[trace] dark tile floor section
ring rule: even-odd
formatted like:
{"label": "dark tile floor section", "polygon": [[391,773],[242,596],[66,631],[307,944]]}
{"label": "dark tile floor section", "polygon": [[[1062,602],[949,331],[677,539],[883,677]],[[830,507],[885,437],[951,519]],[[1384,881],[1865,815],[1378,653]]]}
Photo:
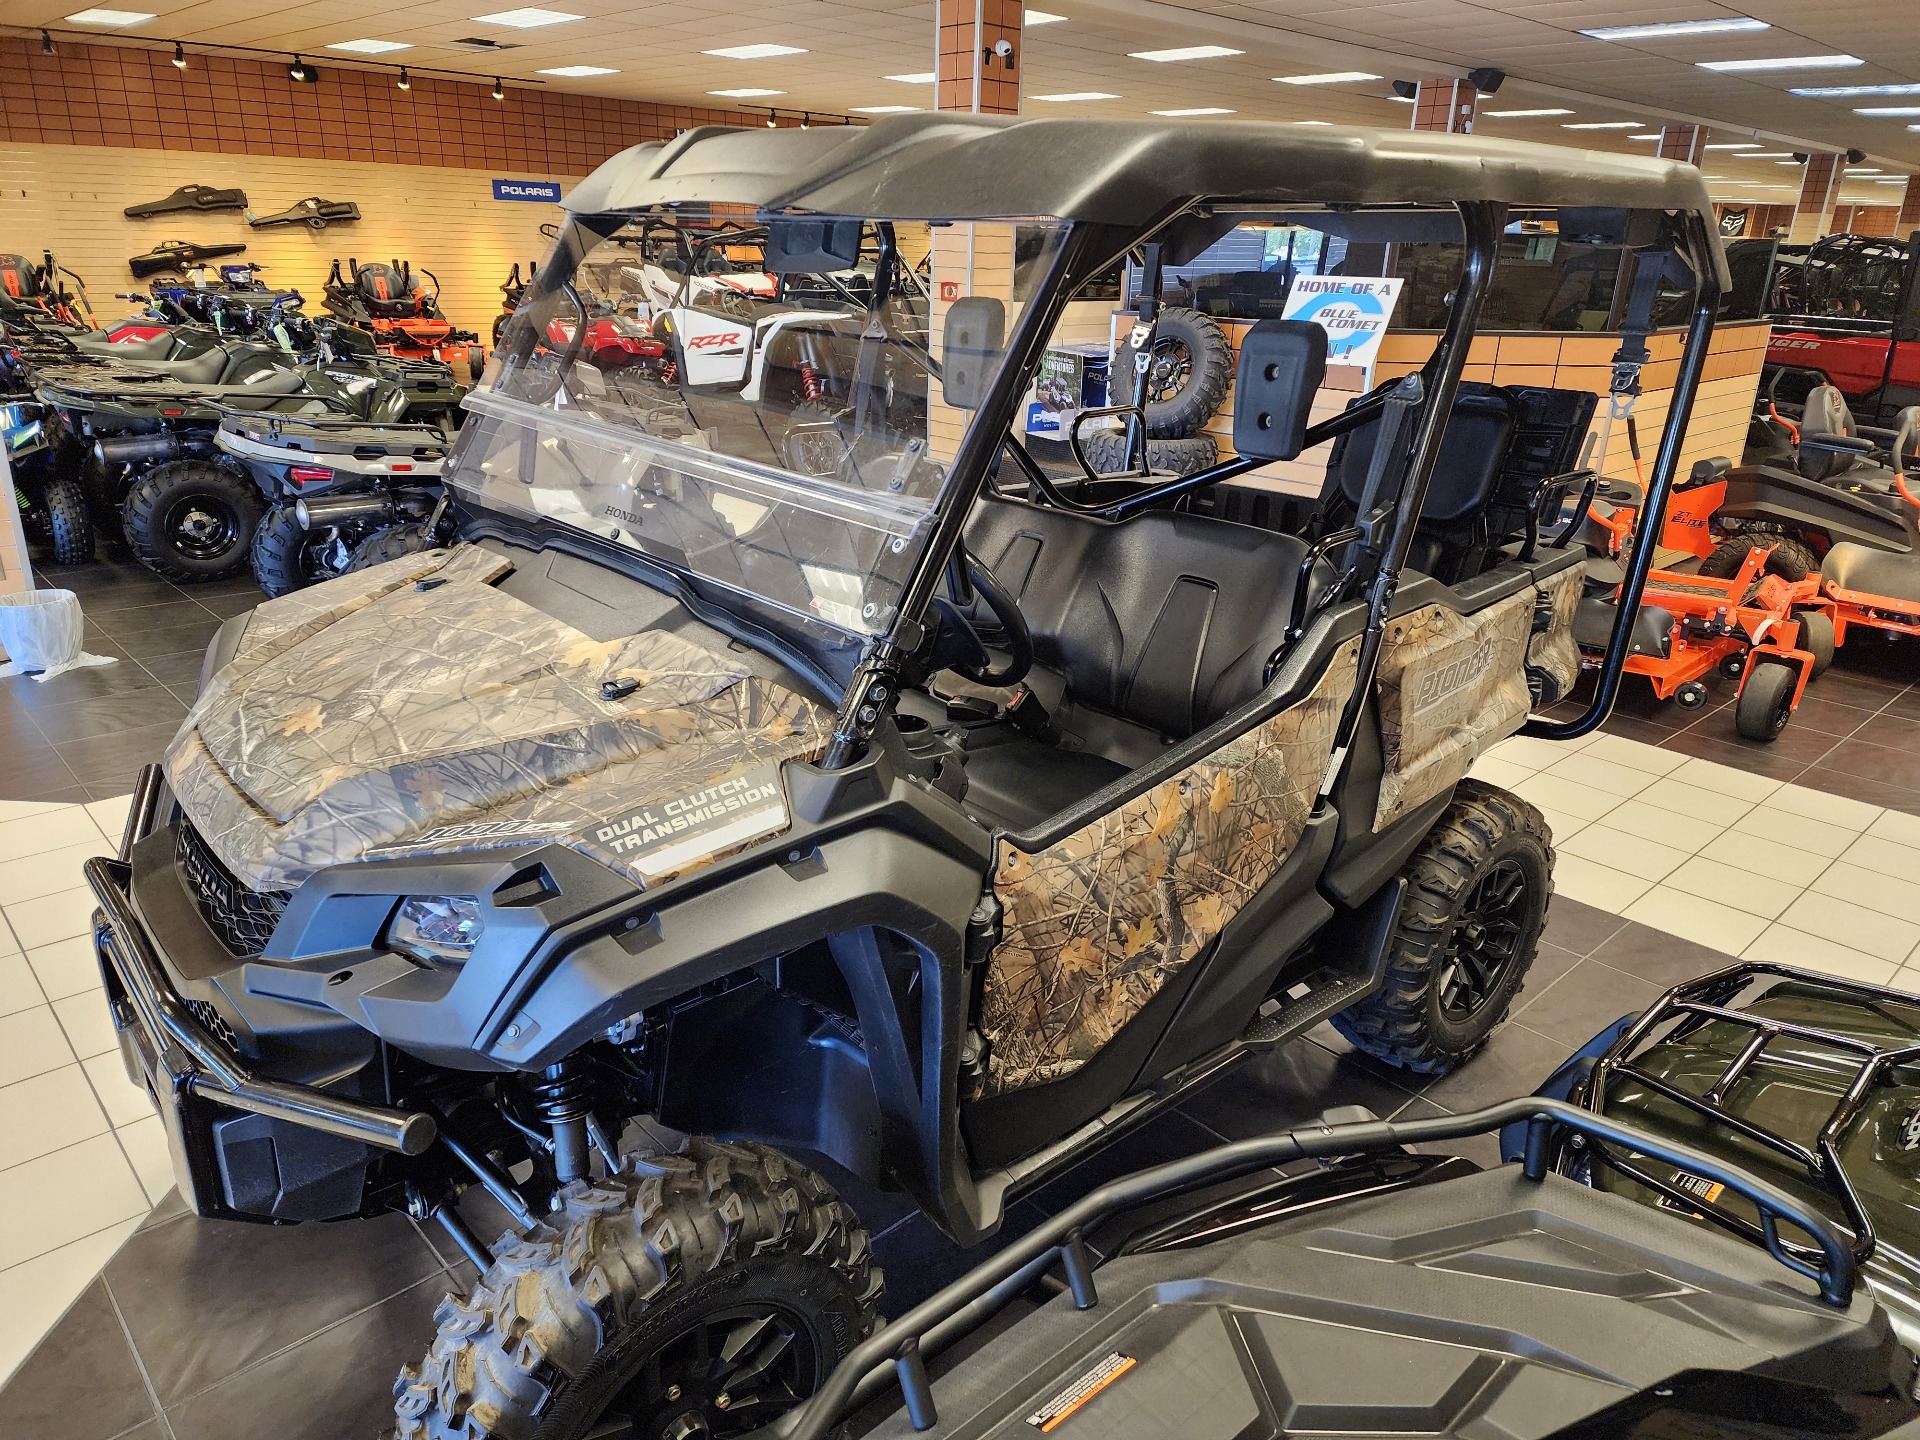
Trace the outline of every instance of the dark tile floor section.
{"label": "dark tile floor section", "polygon": [[207,643],[225,618],[260,603],[264,597],[250,576],[205,585],[175,586],[127,559],[70,568],[40,567],[35,574],[39,586],[73,589],[80,599],[85,620],[85,650],[117,659],[115,665],[69,671],[44,682],[21,676],[0,681],[0,799],[86,802],[128,793],[141,766],[156,761],[191,704]]}
{"label": "dark tile floor section", "polygon": [[[1645,677],[1629,675],[1604,730],[1662,748],[1883,807],[1920,815],[1920,746],[1911,743],[1920,739],[1920,642],[1857,628],[1829,671],[1812,682],[1784,733],[1768,744],[1740,737],[1734,723],[1734,680],[1709,676],[1706,705],[1691,711],[1655,698]],[[1564,718],[1584,709],[1585,688],[1549,713]]]}

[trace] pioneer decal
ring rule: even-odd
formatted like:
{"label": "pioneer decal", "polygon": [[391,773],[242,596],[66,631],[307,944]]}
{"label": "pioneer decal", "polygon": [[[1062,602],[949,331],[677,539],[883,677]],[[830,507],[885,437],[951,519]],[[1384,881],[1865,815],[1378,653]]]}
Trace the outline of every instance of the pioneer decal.
{"label": "pioneer decal", "polygon": [[718,853],[784,829],[789,819],[777,764],[753,769],[642,808],[592,829],[585,838],[646,878],[676,873]]}
{"label": "pioneer decal", "polygon": [[440,827],[371,848],[368,853],[392,853],[425,849],[455,849],[534,839],[562,833],[571,827],[565,822],[546,822],[498,820],[465,823]]}
{"label": "pioneer decal", "polygon": [[1483,638],[1471,652],[1421,677],[1412,708],[1412,714],[1418,714],[1443,701],[1458,691],[1479,681],[1491,664],[1494,653],[1493,636]]}

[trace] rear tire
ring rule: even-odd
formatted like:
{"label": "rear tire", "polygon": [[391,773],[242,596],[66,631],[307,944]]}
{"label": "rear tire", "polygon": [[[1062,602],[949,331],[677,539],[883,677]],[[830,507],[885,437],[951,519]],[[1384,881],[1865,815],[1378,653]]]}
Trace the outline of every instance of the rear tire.
{"label": "rear tire", "polygon": [[1750,672],[1735,707],[1735,721],[1738,732],[1742,737],[1761,742],[1771,742],[1779,737],[1791,716],[1798,675],[1795,665],[1775,662],[1755,665]]}
{"label": "rear tire", "polygon": [[426,524],[422,522],[407,522],[383,529],[366,538],[354,550],[344,573],[357,572],[385,562],[439,548]]}
{"label": "rear tire", "polygon": [[1453,803],[1400,870],[1408,888],[1394,933],[1389,940],[1384,983],[1377,993],[1332,1018],[1335,1028],[1357,1048],[1385,1062],[1423,1074],[1445,1074],[1473,1056],[1508,1011],[1535,956],[1551,896],[1554,855],[1548,823],[1534,805],[1498,787],[1471,779],[1460,782]]}
{"label": "rear tire", "polygon": [[[1187,438],[1149,438],[1146,442],[1146,457],[1151,470],[1184,476],[1194,474],[1218,463],[1218,446],[1211,436],[1200,435]],[[1092,433],[1082,437],[1081,446],[1088,464],[1100,475],[1113,475],[1127,468],[1126,435],[1124,431],[1105,430]]]}
{"label": "rear tire", "polygon": [[1835,628],[1832,619],[1826,612],[1818,610],[1801,610],[1795,616],[1801,626],[1800,648],[1809,652],[1813,657],[1810,679],[1824,673],[1832,664],[1836,651]]}
{"label": "rear tire", "polygon": [[251,551],[251,565],[257,582],[268,597],[275,598],[345,573],[357,546],[366,536],[347,526],[331,526],[312,532],[300,523],[294,503],[282,502],[270,507],[257,526]]}
{"label": "rear tire", "polygon": [[171,461],[147,472],[134,483],[121,507],[128,543],[141,563],[166,579],[192,582],[223,579],[246,567],[254,534],[264,507],[254,482],[206,460],[190,458]]}
{"label": "rear tire", "polygon": [[849,1350],[872,1330],[882,1282],[864,1227],[819,1176],[766,1147],[693,1138],[684,1154],[639,1158],[609,1180],[571,1185],[559,1193],[561,1208],[527,1240],[509,1234],[494,1246],[496,1259],[469,1297],[448,1296],[435,1314],[439,1332],[423,1364],[404,1367],[394,1385],[397,1440],[579,1440],[611,1420],[632,1419],[631,1435],[725,1436],[759,1430],[814,1391]]}
{"label": "rear tire", "polygon": [[84,491],[77,480],[64,476],[47,481],[45,499],[55,563],[62,566],[74,566],[91,562],[95,557],[95,538]]}
{"label": "rear tire", "polygon": [[1722,542],[1699,564],[1698,573],[1704,577],[1726,579],[1737,573],[1751,550],[1772,542],[1773,548],[1762,573],[1775,575],[1790,582],[1796,582],[1818,572],[1820,561],[1815,551],[1803,541],[1789,536],[1756,536],[1749,534],[1738,534]]}
{"label": "rear tire", "polygon": [[[1159,312],[1154,349],[1156,360],[1145,411],[1148,436],[1159,438],[1176,438],[1196,435],[1221,408],[1232,376],[1233,351],[1224,331],[1212,318],[1191,309],[1168,307]],[[1133,398],[1136,355],[1129,343],[1122,343],[1114,358],[1109,394],[1113,404],[1130,404]]]}

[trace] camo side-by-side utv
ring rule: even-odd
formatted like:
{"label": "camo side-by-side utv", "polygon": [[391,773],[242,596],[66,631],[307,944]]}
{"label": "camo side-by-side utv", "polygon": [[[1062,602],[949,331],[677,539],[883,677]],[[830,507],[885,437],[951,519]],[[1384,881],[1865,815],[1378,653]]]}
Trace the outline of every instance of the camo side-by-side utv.
{"label": "camo side-by-side utv", "polygon": [[[847,129],[702,130],[621,153],[581,184],[446,462],[453,541],[275,599],[221,628],[190,717],[136,790],[119,858],[88,861],[100,955],[127,1067],[160,1103],[184,1199],[198,1215],[280,1223],[405,1211],[437,1219],[483,1273],[394,1392],[400,1437],[721,1435],[761,1428],[807,1396],[873,1325],[882,1283],[862,1221],[820,1175],[826,1163],[909,1198],[960,1244],[992,1235],[1015,1199],[1238,1063],[1329,1017],[1364,1051],[1428,1074],[1469,1060],[1523,984],[1551,897],[1552,838],[1535,808],[1466,770],[1503,736],[1585,734],[1612,705],[1629,634],[1618,625],[1585,714],[1555,725],[1528,714],[1570,692],[1584,550],[1539,536],[1578,478],[1529,472],[1513,393],[1459,383],[1506,227],[1536,220],[1697,281],[1696,308],[1646,503],[1665,503],[1724,276],[1703,179],[1687,165],[1456,136],[1349,129],[920,115]],[[1131,250],[1176,265],[1248,217],[1403,245],[1451,244],[1463,261],[1445,326],[1424,368],[1311,425],[1329,342],[1317,324],[1264,319],[1239,347],[1232,459],[1188,477],[1135,473],[1075,501],[1021,450],[1010,424],[1069,298]],[[821,283],[877,255],[854,362],[810,390],[786,375],[678,377],[591,364],[573,274],[629,227],[709,224],[708,205],[759,217],[768,272],[795,278],[839,337],[846,286]],[[1293,534],[1190,512],[1178,499],[1334,441],[1322,502]],[[925,255],[935,282],[931,340],[893,293]],[[1657,286],[1634,284],[1619,365],[1631,384]],[[515,1225],[488,1246],[457,1207],[478,1186]],[[1629,560],[1621,615],[1631,618],[1652,547]]]}

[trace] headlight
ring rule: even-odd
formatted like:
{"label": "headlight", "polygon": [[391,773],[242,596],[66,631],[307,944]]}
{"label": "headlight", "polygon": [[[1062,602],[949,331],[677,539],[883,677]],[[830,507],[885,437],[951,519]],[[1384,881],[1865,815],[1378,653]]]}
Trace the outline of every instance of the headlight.
{"label": "headlight", "polygon": [[457,967],[469,958],[485,927],[476,898],[468,896],[411,896],[404,899],[387,932],[387,946],[426,963]]}

